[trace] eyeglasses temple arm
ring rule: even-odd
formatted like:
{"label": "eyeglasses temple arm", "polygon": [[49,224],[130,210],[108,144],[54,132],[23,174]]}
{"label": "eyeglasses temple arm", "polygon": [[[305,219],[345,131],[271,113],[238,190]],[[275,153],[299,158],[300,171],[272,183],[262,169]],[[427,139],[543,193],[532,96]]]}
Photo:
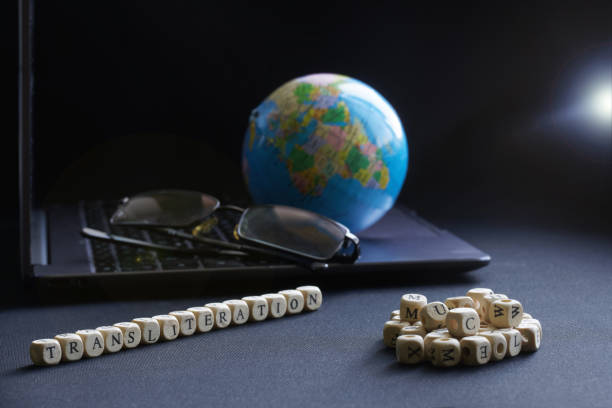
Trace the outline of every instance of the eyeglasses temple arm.
{"label": "eyeglasses temple arm", "polygon": [[205,249],[180,248],[178,247],[163,245],[113,234],[106,233],[106,232],[90,228],[83,228],[80,233],[87,238],[109,242],[158,250],[179,253],[192,254],[213,253],[218,255],[237,256],[247,256],[248,254],[238,251],[227,250]]}
{"label": "eyeglasses temple arm", "polygon": [[287,253],[266,248],[223,241],[200,236],[191,235],[182,231],[170,228],[160,228],[159,230],[169,235],[210,245],[223,247],[237,251],[241,251],[250,254],[256,254],[268,257],[279,258],[294,263],[312,270],[315,269],[320,269],[326,266],[308,259],[292,255]]}

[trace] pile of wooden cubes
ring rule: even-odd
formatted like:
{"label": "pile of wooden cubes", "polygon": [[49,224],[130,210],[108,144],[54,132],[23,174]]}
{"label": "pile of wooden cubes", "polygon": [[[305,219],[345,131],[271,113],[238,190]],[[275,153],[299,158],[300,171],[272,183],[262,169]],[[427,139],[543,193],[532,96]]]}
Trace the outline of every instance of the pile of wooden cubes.
{"label": "pile of wooden cubes", "polygon": [[524,311],[521,303],[503,294],[497,294],[487,288],[475,288],[468,291],[465,296],[447,298],[445,302],[435,301],[429,303],[425,295],[417,294],[406,294],[401,297],[399,310],[394,310],[391,314],[391,319],[384,324],[383,333],[383,341],[386,346],[395,348],[397,360],[405,364],[416,364],[429,360],[434,366],[449,367],[462,363],[468,365],[480,365],[518,355],[522,352],[533,352],[539,350],[543,331],[540,322]]}

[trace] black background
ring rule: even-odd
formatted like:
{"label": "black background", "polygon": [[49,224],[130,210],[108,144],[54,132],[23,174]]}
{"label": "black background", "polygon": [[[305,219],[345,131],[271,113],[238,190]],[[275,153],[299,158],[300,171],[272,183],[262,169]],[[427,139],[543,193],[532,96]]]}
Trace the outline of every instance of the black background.
{"label": "black background", "polygon": [[[246,196],[239,168],[242,139],[250,110],[282,83],[297,76],[317,72],[335,72],[355,77],[378,89],[396,109],[405,126],[410,148],[409,172],[400,199],[435,222],[459,218],[481,224],[514,223],[564,229],[609,231],[612,205],[612,136],[609,128],[592,128],[587,120],[566,120],[561,113],[584,97],[581,90],[593,78],[611,78],[611,3],[591,2],[481,5],[474,3],[445,7],[378,2],[374,5],[310,3],[301,10],[261,5],[257,2],[114,2],[40,1],[36,6],[35,79],[35,181],[37,200],[45,202],[120,195],[155,187],[189,187],[227,197]],[[14,258],[17,232],[17,4],[3,5],[3,53],[14,69],[3,75],[3,95],[8,100],[3,147],[5,197],[2,224],[8,254]]]}

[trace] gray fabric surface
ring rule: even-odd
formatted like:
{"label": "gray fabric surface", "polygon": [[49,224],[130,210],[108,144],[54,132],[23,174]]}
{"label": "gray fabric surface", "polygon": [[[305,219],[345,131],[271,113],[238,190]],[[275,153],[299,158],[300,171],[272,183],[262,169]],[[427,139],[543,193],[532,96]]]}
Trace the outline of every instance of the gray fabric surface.
{"label": "gray fabric surface", "polygon": [[[364,287],[355,284],[322,286],[325,301],[320,311],[211,332],[49,368],[32,367],[28,354],[29,341],[59,333],[182,309],[222,298],[107,302],[57,306],[12,308],[1,312],[0,405],[4,407],[86,406],[360,406],[469,407],[567,406],[610,407],[612,376],[612,324],[610,303],[612,283],[612,240],[607,235],[585,235],[516,228],[472,228],[455,225],[453,232],[491,254],[494,261],[487,267],[450,281]],[[541,321],[544,331],[541,351],[475,368],[436,369],[427,364],[412,367],[396,364],[393,352],[381,344],[382,327],[391,310],[398,308],[400,295],[407,292],[423,293],[432,301],[465,293],[470,287],[488,287],[522,301],[526,311]]]}

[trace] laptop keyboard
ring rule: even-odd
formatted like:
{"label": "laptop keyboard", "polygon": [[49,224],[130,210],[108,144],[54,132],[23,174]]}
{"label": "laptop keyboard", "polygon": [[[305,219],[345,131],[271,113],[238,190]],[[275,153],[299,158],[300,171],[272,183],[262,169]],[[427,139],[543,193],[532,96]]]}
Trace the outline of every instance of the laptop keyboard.
{"label": "laptop keyboard", "polygon": [[[87,239],[88,251],[92,271],[98,273],[130,272],[141,271],[198,270],[227,267],[260,266],[282,263],[268,260],[226,256],[197,255],[169,252],[116,244],[93,239]],[[80,205],[82,226],[96,229],[113,234],[179,248],[197,248],[203,244],[168,235],[155,230],[111,225],[108,221],[117,207],[118,202],[84,202]],[[240,214],[232,211],[219,211],[204,220],[209,226],[209,230],[205,236],[219,240],[228,241],[233,240],[233,231],[239,220]],[[191,233],[186,228],[184,232]]]}

